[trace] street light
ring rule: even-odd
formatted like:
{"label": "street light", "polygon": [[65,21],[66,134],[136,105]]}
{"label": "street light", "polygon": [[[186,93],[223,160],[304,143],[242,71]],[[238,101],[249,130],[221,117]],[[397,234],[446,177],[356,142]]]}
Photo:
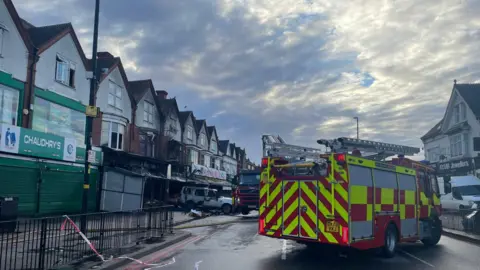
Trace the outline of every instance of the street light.
{"label": "street light", "polygon": [[352,118],[356,120],[357,128],[357,139],[359,139],[359,117],[354,117]]}
{"label": "street light", "polygon": [[[89,152],[90,152],[92,147],[91,143],[92,137],[92,130],[93,116],[86,114],[85,140],[86,148],[85,154],[84,181],[83,189],[82,206],[82,213],[86,213],[88,210],[88,197],[90,174],[90,163],[88,159]],[[92,64],[91,68],[93,74],[90,80],[89,107],[94,106],[95,100],[95,90],[97,82],[96,74],[97,66],[97,50],[98,36],[99,14],[99,4],[100,0],[95,0],[95,7],[94,28],[93,37],[92,60]],[[81,231],[85,233],[86,229],[86,215],[83,215],[83,218],[81,220]]]}

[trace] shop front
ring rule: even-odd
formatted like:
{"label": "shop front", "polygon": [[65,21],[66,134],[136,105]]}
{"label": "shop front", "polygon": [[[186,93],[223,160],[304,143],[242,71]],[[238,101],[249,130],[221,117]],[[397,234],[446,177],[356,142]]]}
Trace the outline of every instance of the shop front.
{"label": "shop front", "polygon": [[[0,124],[0,176],[0,196],[13,196],[19,198],[19,211],[22,216],[41,215],[60,213],[77,213],[81,211],[83,190],[85,147],[78,144],[76,138],[69,138],[28,129],[21,128],[17,126],[6,124]],[[95,160],[91,169],[90,188],[88,200],[89,211],[97,211],[97,202],[99,173],[98,168],[102,161],[102,151],[95,147]]]}
{"label": "shop front", "polygon": [[444,162],[432,163],[431,166],[435,168],[441,192],[445,190],[444,186],[448,186],[452,176],[457,176],[476,175],[475,162],[473,158],[462,158],[464,159],[452,160]]}
{"label": "shop front", "polygon": [[192,164],[191,168],[191,172],[194,181],[205,185],[218,190],[221,194],[231,192],[231,187],[232,187],[231,183],[227,182],[227,173],[224,171],[211,168],[202,165],[196,164]]}

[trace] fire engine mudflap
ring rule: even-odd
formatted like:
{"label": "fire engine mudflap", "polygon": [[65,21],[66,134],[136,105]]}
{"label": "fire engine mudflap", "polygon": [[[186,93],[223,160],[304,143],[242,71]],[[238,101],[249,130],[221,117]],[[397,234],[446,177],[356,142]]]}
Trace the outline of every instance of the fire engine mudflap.
{"label": "fire engine mudflap", "polygon": [[[352,248],[359,250],[381,250],[386,257],[393,257],[398,243],[422,241],[427,246],[436,245],[441,238],[440,202],[429,186],[435,178],[432,171],[409,168],[346,154],[331,153],[324,156],[324,163],[315,163],[309,162],[290,164],[280,158],[262,158],[262,170],[260,187],[259,234],[265,236],[292,240],[312,246],[321,244]],[[307,173],[299,175],[300,168],[307,168]]]}

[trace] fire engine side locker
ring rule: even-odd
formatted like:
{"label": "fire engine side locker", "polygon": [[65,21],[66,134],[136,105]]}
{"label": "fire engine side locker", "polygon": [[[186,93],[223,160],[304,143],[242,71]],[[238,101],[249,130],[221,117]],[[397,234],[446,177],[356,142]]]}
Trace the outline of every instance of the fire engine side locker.
{"label": "fire engine side locker", "polygon": [[318,239],[318,215],[317,192],[318,188],[317,181],[309,180],[284,180],[282,188],[282,207],[282,234],[286,236],[298,237],[310,239]]}

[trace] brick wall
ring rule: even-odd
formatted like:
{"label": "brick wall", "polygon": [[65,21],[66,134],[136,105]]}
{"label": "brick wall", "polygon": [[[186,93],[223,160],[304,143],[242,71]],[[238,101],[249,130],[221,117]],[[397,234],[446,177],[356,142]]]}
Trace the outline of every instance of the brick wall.
{"label": "brick wall", "polygon": [[97,117],[93,119],[92,130],[92,144],[95,146],[100,146],[101,135],[102,125],[102,119],[103,113],[100,112],[98,116],[99,117]]}

